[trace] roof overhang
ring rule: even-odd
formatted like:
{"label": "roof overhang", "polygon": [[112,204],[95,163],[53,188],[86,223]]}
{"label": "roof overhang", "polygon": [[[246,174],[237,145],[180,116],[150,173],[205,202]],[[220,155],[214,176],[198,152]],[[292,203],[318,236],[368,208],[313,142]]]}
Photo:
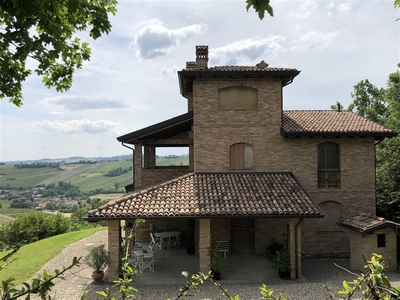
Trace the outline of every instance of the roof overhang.
{"label": "roof overhang", "polygon": [[304,138],[324,137],[331,138],[329,137],[342,138],[372,138],[376,140],[382,140],[385,138],[391,138],[397,136],[397,132],[384,132],[380,133],[368,132],[322,132],[324,131],[318,132],[289,132],[285,131],[282,127],[280,130],[281,135],[286,138],[299,138],[306,137]]}
{"label": "roof overhang", "polygon": [[236,78],[269,78],[276,79],[282,82],[282,87],[287,85],[291,83],[296,76],[301,72],[293,69],[289,70],[278,70],[264,71],[260,70],[252,71],[239,70],[235,71],[227,71],[207,69],[201,70],[189,70],[185,69],[178,72],[178,76],[181,96],[187,97],[188,92],[192,91],[193,85],[193,81],[197,78],[225,78],[229,79]]}
{"label": "roof overhang", "polygon": [[141,139],[158,139],[160,138],[167,139],[181,133],[191,130],[193,119],[193,113],[192,111],[178,116],[144,128],[127,134],[116,138],[118,141],[127,144],[138,144]]}
{"label": "roof overhang", "polygon": [[128,194],[113,200],[97,209],[89,211],[84,219],[88,221],[137,219],[194,218],[269,218],[273,219],[280,218],[324,218],[324,213],[303,188],[291,172],[223,172],[215,173],[191,173],[141,191]]}

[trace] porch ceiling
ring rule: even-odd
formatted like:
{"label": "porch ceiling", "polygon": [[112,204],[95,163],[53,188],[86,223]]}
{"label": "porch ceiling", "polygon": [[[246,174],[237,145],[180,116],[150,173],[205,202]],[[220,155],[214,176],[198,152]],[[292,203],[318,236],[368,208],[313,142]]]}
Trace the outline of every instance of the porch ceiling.
{"label": "porch ceiling", "polygon": [[248,217],[285,218],[291,217],[312,218],[322,218],[324,214],[299,183],[293,174],[288,172],[282,173],[235,173],[191,173],[145,190],[128,194],[113,200],[107,204],[89,212],[84,218],[88,221],[134,218],[158,218],[175,217],[198,218],[223,217],[233,217],[244,216]]}

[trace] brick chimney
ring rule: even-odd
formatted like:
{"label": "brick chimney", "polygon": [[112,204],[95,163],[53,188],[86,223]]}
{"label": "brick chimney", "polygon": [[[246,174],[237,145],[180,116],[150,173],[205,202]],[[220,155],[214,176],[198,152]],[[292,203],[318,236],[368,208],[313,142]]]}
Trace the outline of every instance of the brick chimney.
{"label": "brick chimney", "polygon": [[197,67],[197,63],[193,61],[189,61],[187,62],[186,63],[186,69],[195,69]]}
{"label": "brick chimney", "polygon": [[208,46],[204,45],[197,45],[196,48],[196,60],[197,68],[204,69],[208,68]]}

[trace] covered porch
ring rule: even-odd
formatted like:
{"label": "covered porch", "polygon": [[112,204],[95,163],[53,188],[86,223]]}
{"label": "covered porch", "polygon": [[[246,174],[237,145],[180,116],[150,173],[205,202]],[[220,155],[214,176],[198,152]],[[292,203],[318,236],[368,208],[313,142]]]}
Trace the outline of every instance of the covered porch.
{"label": "covered porch", "polygon": [[[183,233],[186,229],[182,222],[190,219],[195,220],[193,237],[195,242],[195,253],[198,257],[197,271],[208,273],[210,262],[209,249],[212,239],[231,241],[232,254],[247,255],[264,255],[263,250],[267,245],[267,238],[273,238],[275,234],[287,233],[291,268],[291,279],[301,278],[301,232],[302,220],[306,218],[322,218],[324,214],[297,181],[292,173],[247,173],[191,173],[142,191],[128,194],[90,212],[84,218],[89,221],[108,220],[108,247],[112,257],[109,266],[109,276],[118,276],[118,268],[120,259],[122,231],[121,220],[132,221],[139,218],[150,220],[137,228],[144,231],[144,236],[149,236],[150,224],[160,226],[164,222],[170,226],[176,225]],[[236,242],[248,237],[253,236],[242,245]],[[138,242],[147,242],[138,235]],[[253,220],[251,224],[247,221],[243,223],[242,220]],[[248,234],[240,234],[244,230]]]}

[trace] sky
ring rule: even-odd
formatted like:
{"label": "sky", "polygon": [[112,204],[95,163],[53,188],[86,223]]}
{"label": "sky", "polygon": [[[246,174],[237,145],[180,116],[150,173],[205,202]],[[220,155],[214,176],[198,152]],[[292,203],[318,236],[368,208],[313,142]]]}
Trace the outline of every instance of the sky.
{"label": "sky", "polygon": [[[301,71],[291,84],[284,88],[283,98],[285,110],[327,109],[338,101],[346,107],[352,102],[351,94],[354,85],[364,78],[379,87],[385,87],[388,75],[396,70],[396,66],[400,61],[400,19],[400,9],[393,9],[393,1],[270,1],[275,13],[273,18],[267,15],[261,21],[252,8],[247,13],[245,0],[223,1],[137,1],[119,0],[117,16],[111,16],[112,32],[94,41],[85,33],[78,33],[79,37],[89,42],[92,50],[91,60],[76,72],[71,90],[63,93],[44,87],[39,77],[32,75],[23,85],[23,105],[20,109],[4,99],[0,100],[0,161],[32,160],[46,158],[64,158],[74,156],[94,157],[132,154],[131,150],[124,147],[117,141],[117,137],[187,112],[187,100],[180,95],[177,72],[185,67],[186,61],[195,61],[195,45],[209,45],[209,66],[234,65],[246,65],[253,66],[263,60],[271,67],[295,68]],[[185,154],[174,149],[159,154]]]}

